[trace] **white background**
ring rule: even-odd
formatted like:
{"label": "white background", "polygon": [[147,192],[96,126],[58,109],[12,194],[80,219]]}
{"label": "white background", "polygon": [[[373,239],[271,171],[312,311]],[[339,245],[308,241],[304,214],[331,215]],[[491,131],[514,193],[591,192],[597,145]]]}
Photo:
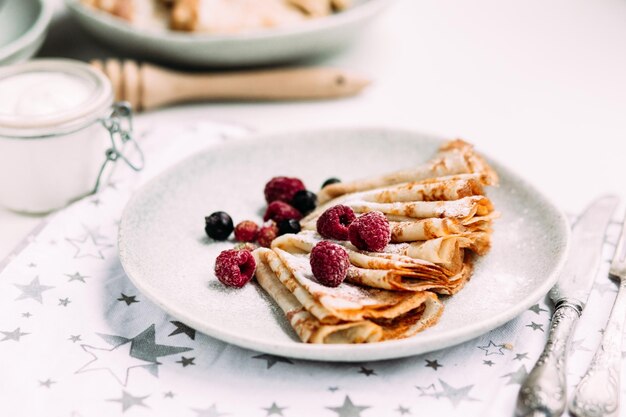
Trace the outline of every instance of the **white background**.
{"label": "white background", "polygon": [[[626,197],[626,2],[621,0],[528,0],[524,1],[504,0],[397,0],[396,4],[376,21],[351,49],[312,64],[335,65],[368,73],[376,82],[358,98],[320,102],[247,104],[209,104],[180,107],[158,112],[159,119],[175,121],[180,112],[206,118],[235,121],[262,131],[273,131],[337,125],[348,126],[379,125],[403,127],[455,137],[462,137],[476,144],[480,150],[508,165],[548,194],[564,210],[577,212],[595,195],[610,192]],[[40,56],[66,56],[87,59],[99,56],[115,56],[86,35],[78,37],[70,20],[58,0],[50,0],[58,3],[60,9]],[[0,257],[8,252],[42,218],[19,215],[0,210]]]}

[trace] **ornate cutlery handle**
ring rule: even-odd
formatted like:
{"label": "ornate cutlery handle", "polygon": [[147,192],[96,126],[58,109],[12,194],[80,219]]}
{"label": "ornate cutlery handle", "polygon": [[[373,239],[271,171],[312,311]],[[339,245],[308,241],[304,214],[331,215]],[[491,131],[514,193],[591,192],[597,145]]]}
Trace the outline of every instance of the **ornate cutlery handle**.
{"label": "ornate cutlery handle", "polygon": [[517,400],[516,417],[558,417],[564,412],[566,404],[566,361],[569,342],[575,325],[582,311],[582,307],[576,303],[563,302],[558,305],[552,319],[548,340],[543,352],[521,388]]}
{"label": "ornate cutlery handle", "polygon": [[626,280],[622,280],[615,303],[611,311],[610,317],[599,348],[596,352],[586,373],[577,387],[574,398],[569,408],[571,413],[578,417],[600,417],[617,416],[619,412],[622,331],[626,314]]}

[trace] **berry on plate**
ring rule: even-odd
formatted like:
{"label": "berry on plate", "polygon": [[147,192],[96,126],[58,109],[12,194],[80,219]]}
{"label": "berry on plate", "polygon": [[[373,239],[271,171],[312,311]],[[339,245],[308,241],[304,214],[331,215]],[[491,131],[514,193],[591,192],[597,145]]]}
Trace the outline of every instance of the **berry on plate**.
{"label": "berry on plate", "polygon": [[252,242],[256,241],[259,230],[258,225],[254,222],[249,220],[245,220],[237,224],[234,230],[235,239],[240,242]]}
{"label": "berry on plate", "polygon": [[266,185],[264,191],[265,199],[268,204],[274,201],[282,201],[288,203],[293,199],[295,193],[306,188],[300,179],[281,176],[272,178]]}
{"label": "berry on plate", "polygon": [[284,220],[280,221],[277,225],[278,225],[279,235],[287,234],[290,233],[294,234],[300,232],[301,228],[300,222],[294,219],[288,219],[290,220]]}
{"label": "berry on plate", "polygon": [[302,218],[302,214],[296,209],[287,203],[280,201],[275,201],[269,204],[264,215],[264,221],[273,220],[276,222],[283,220],[287,220],[292,219],[299,220]]}
{"label": "berry on plate", "polygon": [[294,194],[293,200],[291,201],[291,205],[305,215],[311,212],[316,208],[317,204],[317,198],[316,194],[310,191],[306,190],[300,190]]}
{"label": "berry on plate", "polygon": [[358,249],[377,252],[382,251],[390,241],[391,237],[390,225],[384,214],[380,212],[374,211],[362,215],[353,221],[349,227],[349,238],[351,243],[355,245]]}
{"label": "berry on plate", "polygon": [[348,226],[354,221],[356,217],[353,211],[350,207],[343,205],[336,205],[326,210],[318,219],[316,224],[318,233],[323,237],[329,239],[344,240],[348,240]]}
{"label": "berry on plate", "polygon": [[232,218],[226,213],[222,211],[217,211],[206,217],[205,218],[205,231],[208,236],[213,239],[218,240],[226,240],[232,232],[234,228]]}
{"label": "berry on plate", "polygon": [[261,246],[268,248],[270,247],[273,240],[277,237],[279,232],[278,228],[274,222],[270,222],[270,223],[263,226],[259,231],[257,238],[257,243]]}
{"label": "berry on plate", "polygon": [[243,287],[252,277],[256,268],[256,263],[250,251],[244,250],[236,250],[232,249],[223,251],[218,255],[215,265],[215,273],[220,282],[227,286],[239,288]]}
{"label": "berry on plate", "polygon": [[337,183],[340,183],[341,181],[340,179],[333,177],[331,178],[330,178],[325,181],[324,182],[321,187],[322,188],[327,187],[325,186],[333,184]]}
{"label": "berry on plate", "polygon": [[347,274],[348,269],[350,265],[349,256],[345,249],[334,243],[327,241],[323,241],[316,244],[312,250],[310,256],[310,263],[313,274],[319,283],[325,286],[332,287],[337,287],[343,282]]}

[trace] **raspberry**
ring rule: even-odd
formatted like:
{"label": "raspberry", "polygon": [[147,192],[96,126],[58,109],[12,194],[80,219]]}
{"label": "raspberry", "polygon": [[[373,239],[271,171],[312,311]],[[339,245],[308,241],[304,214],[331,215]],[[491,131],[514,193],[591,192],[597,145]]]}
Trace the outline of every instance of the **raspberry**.
{"label": "raspberry", "polygon": [[235,239],[240,242],[254,242],[257,238],[259,228],[257,224],[250,220],[246,220],[237,224],[234,230]]}
{"label": "raspberry", "polygon": [[274,222],[271,222],[270,224],[262,226],[258,233],[257,240],[258,244],[264,247],[269,248],[273,240],[277,237],[279,232],[278,228]]}
{"label": "raspberry", "polygon": [[345,249],[338,245],[328,241],[322,241],[315,245],[310,254],[310,263],[313,274],[319,283],[325,286],[332,287],[337,287],[343,282],[347,274],[348,269],[350,265],[349,256]]}
{"label": "raspberry", "polygon": [[275,201],[291,202],[296,192],[306,189],[301,180],[296,178],[284,177],[273,177],[266,185],[264,191],[265,199],[268,204]]}
{"label": "raspberry", "polygon": [[351,208],[343,205],[336,205],[326,210],[317,220],[317,231],[322,237],[330,239],[343,240],[348,240],[348,226],[355,220],[356,216]]}
{"label": "raspberry", "polygon": [[383,213],[374,211],[365,214],[357,218],[349,227],[349,238],[351,243],[355,245],[358,249],[377,252],[383,250],[390,241],[391,235],[389,223]]}
{"label": "raspberry", "polygon": [[292,219],[299,220],[302,218],[302,214],[296,209],[290,205],[284,202],[280,201],[274,201],[268,205],[268,206],[264,216],[264,221],[273,220],[276,222]]}
{"label": "raspberry", "polygon": [[243,287],[252,277],[255,271],[256,265],[254,258],[250,252],[246,250],[231,250],[222,251],[217,257],[215,265],[215,273],[220,282],[227,286],[239,288]]}

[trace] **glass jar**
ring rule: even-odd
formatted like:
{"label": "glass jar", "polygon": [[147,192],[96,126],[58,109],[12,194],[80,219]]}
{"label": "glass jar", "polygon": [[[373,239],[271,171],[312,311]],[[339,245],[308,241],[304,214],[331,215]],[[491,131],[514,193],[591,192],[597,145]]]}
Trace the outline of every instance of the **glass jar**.
{"label": "glass jar", "polygon": [[[101,72],[82,62],[62,59],[42,59],[0,68],[0,204],[14,211],[30,213],[44,213],[64,206],[71,202],[98,191],[104,183],[107,172],[120,159],[124,161],[135,171],[143,168],[143,156],[132,136],[132,118],[130,106],[125,103],[114,103],[111,83]],[[129,143],[134,147],[136,161],[130,161],[122,151]]]}

